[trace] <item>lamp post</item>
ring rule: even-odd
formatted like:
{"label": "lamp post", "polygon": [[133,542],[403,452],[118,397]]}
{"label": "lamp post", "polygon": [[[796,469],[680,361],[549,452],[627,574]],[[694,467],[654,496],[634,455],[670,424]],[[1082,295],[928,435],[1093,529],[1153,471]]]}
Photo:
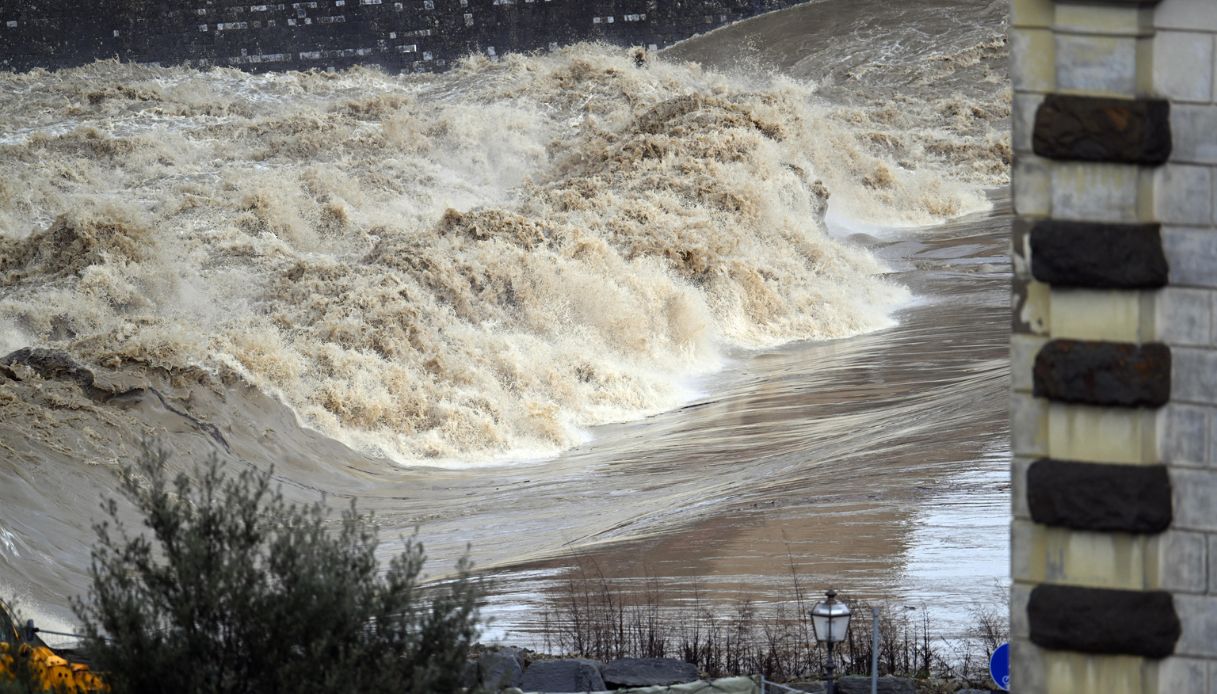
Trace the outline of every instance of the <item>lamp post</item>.
{"label": "lamp post", "polygon": [[847,636],[851,613],[849,607],[844,603],[836,600],[837,591],[829,589],[826,594],[827,599],[816,604],[811,611],[813,627],[817,641],[826,644],[828,651],[828,659],[825,667],[827,678],[826,694],[835,694],[835,686],[834,675],[835,665],[832,654],[834,645],[844,640]]}

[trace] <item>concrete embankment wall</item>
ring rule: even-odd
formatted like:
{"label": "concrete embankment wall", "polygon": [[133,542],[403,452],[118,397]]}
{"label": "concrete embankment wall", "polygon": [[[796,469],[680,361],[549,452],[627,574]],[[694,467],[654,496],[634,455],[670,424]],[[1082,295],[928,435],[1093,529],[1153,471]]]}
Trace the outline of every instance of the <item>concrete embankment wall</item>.
{"label": "concrete embankment wall", "polygon": [[660,47],[734,21],[801,2],[797,0],[313,0],[298,2],[262,2],[258,0],[40,0],[0,0],[0,69],[63,68],[111,57],[133,62],[237,67],[254,71],[345,67],[358,64],[378,65],[394,71],[439,70],[468,53],[499,54],[544,49],[581,40],[602,40],[618,44]]}
{"label": "concrete embankment wall", "polygon": [[1015,266],[1012,350],[1013,520],[1012,533],[1012,691],[1066,693],[1217,692],[1217,206],[1217,111],[1214,67],[1217,5],[1213,0],[1013,0],[1011,36],[1015,150],[1013,251]]}

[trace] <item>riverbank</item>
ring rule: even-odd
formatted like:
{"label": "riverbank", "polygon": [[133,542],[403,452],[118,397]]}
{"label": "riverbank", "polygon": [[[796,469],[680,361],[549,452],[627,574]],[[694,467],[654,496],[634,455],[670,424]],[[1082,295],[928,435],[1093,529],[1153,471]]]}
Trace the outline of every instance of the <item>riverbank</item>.
{"label": "riverbank", "polygon": [[[811,608],[823,596],[812,593],[789,558],[791,571],[787,604],[761,606],[741,597],[733,607],[711,602],[665,603],[662,585],[657,579],[629,582],[608,577],[594,560],[580,560],[544,611],[542,640],[537,649],[482,645],[475,649],[476,673],[483,685],[528,687],[526,674],[536,663],[546,667],[563,658],[567,675],[600,670],[608,687],[661,685],[736,676],[752,676],[810,691],[821,691],[829,654],[817,641],[810,619]],[[1009,637],[1007,600],[1005,591],[991,595],[991,602],[971,607],[966,632],[948,638],[926,608],[914,612],[899,606],[882,606],[839,595],[852,612],[848,630],[832,655],[835,671],[856,685],[870,686],[865,676],[878,671],[889,694],[923,692],[943,693],[990,687],[989,659]],[[563,691],[604,688],[589,685],[540,691]],[[624,672],[638,676],[628,680],[620,677]]]}

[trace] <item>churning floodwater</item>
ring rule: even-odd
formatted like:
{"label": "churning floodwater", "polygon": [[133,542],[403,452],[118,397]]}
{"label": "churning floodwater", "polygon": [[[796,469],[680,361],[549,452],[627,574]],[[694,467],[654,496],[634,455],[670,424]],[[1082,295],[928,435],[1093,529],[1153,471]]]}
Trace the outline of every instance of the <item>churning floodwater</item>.
{"label": "churning floodwater", "polygon": [[416,526],[440,574],[471,544],[474,561],[498,577],[491,605],[501,632],[526,631],[548,589],[577,555],[622,575],[651,575],[674,597],[695,586],[713,599],[779,601],[788,596],[790,562],[814,585],[831,583],[856,595],[906,603],[982,601],[1007,574],[1006,322],[1009,269],[1006,259],[1009,95],[1005,69],[1005,2],[822,0],[698,37],[637,63],[633,50],[582,44],[544,55],[468,59],[444,75],[389,76],[373,70],[259,75],[101,63],[67,71],[0,75],[0,354],[27,347],[50,350],[10,360],[0,372],[0,586],[44,618],[68,620],[67,598],[83,592],[99,495],[114,489],[113,468],[151,437],[173,453],[176,468],[213,453],[239,464],[271,465],[291,498],[356,498],[385,525],[385,553]]}

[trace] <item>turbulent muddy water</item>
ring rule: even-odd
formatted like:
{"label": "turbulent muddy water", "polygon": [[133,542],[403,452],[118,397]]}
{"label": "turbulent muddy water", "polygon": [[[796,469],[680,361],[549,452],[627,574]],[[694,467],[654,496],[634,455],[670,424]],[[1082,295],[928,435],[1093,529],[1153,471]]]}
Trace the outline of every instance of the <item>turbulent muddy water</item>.
{"label": "turbulent muddy water", "polygon": [[[998,199],[996,213],[971,216],[940,227],[910,231],[873,244],[878,254],[898,269],[895,275],[924,299],[898,314],[899,325],[870,335],[837,341],[801,343],[744,358],[730,366],[706,400],[637,425],[617,427],[603,439],[566,457],[598,474],[590,489],[606,491],[634,485],[628,499],[655,497],[650,509],[635,508],[628,522],[591,537],[569,537],[571,551],[557,558],[502,572],[503,596],[493,604],[499,637],[528,641],[549,593],[565,591],[566,567],[576,565],[627,589],[648,576],[664,578],[664,603],[673,606],[706,599],[733,605],[746,598],[762,606],[792,600],[791,562],[804,588],[844,587],[853,595],[896,607],[928,607],[938,635],[960,636],[976,607],[991,607],[1008,573],[1007,320],[1008,316],[1007,201]],[[607,547],[581,548],[591,541],[625,539]]]}
{"label": "turbulent muddy water", "polygon": [[440,573],[471,543],[475,561],[502,578],[491,602],[502,630],[525,629],[540,595],[572,554],[595,558],[625,575],[649,573],[677,596],[697,579],[720,597],[783,598],[788,554],[805,574],[863,596],[966,601],[986,595],[1005,570],[1005,199],[997,193],[1009,169],[1003,2],[849,2],[825,0],[730,27],[637,62],[631,50],[589,45],[492,62],[474,57],[444,76],[389,76],[375,72],[260,75],[104,64],[56,73],[0,74],[0,354],[28,347],[0,367],[0,585],[42,616],[66,620],[66,599],[84,590],[91,520],[116,464],[154,436],[181,467],[212,452],[241,464],[269,465],[295,499],[359,497],[395,537],[418,525]]}

